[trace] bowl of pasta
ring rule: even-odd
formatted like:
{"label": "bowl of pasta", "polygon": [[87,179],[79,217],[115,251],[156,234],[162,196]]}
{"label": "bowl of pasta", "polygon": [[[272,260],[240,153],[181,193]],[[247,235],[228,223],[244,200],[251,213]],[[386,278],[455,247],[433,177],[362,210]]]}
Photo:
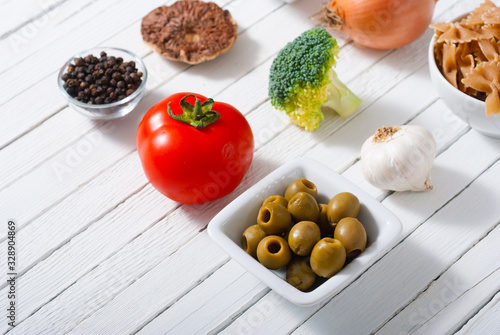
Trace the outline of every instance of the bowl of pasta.
{"label": "bowl of pasta", "polygon": [[435,33],[429,44],[428,56],[430,76],[437,93],[451,111],[475,130],[485,135],[500,138],[500,10],[492,1],[487,0],[478,7],[474,11],[464,14],[449,22],[438,23],[431,25]]}

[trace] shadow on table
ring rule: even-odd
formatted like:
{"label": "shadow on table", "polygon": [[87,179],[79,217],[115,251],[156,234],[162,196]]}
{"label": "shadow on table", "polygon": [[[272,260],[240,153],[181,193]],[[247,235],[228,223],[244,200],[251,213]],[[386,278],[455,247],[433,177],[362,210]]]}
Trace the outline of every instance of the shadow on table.
{"label": "shadow on table", "polygon": [[251,37],[245,30],[237,39],[232,48],[225,53],[212,60],[192,66],[189,70],[193,75],[199,76],[208,82],[213,82],[231,79],[237,80],[245,75],[251,70],[258,66],[256,54],[258,51],[259,44],[251,38]]}
{"label": "shadow on table", "polygon": [[[438,164],[433,168],[434,190],[426,192],[397,192],[383,202],[389,209],[393,208],[406,209],[406,214],[402,217],[403,210],[398,211],[404,227],[400,243],[349,286],[329,301],[325,306],[306,321],[305,326],[314,328],[318,334],[351,334],[365,333],[383,325],[397,314],[397,324],[406,325],[406,330],[423,330],[427,321],[461,296],[467,289],[467,279],[455,272],[450,272],[450,265],[477,243],[477,239],[483,236],[481,232],[469,234],[479,228],[486,232],[490,229],[489,225],[498,222],[498,210],[483,214],[476,222],[471,221],[470,209],[474,207],[474,201],[481,202],[490,201],[494,207],[494,190],[485,183],[476,182],[472,185],[467,184],[461,185],[460,180],[470,180],[470,177],[455,169]],[[463,207],[463,200],[455,200],[464,192],[471,192],[479,195],[475,200],[469,196],[470,205]],[[364,323],[356,322],[363,319],[370,321],[369,329],[364,329]],[[306,312],[293,308],[298,317]],[[408,226],[410,221],[423,223]],[[453,205],[454,201],[461,202]]]}
{"label": "shadow on table", "polygon": [[[403,208],[407,211],[409,215],[420,217],[424,216],[431,217],[450,201],[451,201],[468,187],[468,181],[472,180],[470,176],[465,175],[460,171],[443,165],[445,162],[436,161],[431,171],[431,182],[433,189],[429,191],[419,192],[400,192],[390,197],[383,202],[389,209],[394,208]],[[497,206],[493,203],[496,198],[494,190],[490,189],[479,183],[475,183],[474,188],[478,190],[477,193],[481,195],[480,199],[491,199],[493,206]],[[454,225],[459,229],[461,225],[470,226],[471,222],[465,217],[461,215],[453,215],[444,223]],[[470,202],[471,209],[474,206],[473,201]],[[487,218],[488,213],[484,213],[484,218]],[[429,208],[433,208],[433,212],[429,212]],[[400,218],[402,222],[405,218]],[[436,206],[439,206],[436,210]]]}
{"label": "shadow on table", "polygon": [[[393,317],[395,313],[400,313],[418,297],[448,269],[449,265],[446,260],[441,260],[439,256],[442,252],[439,248],[410,236],[362,275],[354,282],[331,300],[308,320],[305,325],[314,328],[316,334],[357,334],[366,333],[382,325]],[[427,320],[459,296],[452,294],[460,289],[455,286],[466,280],[455,275],[453,280],[435,293],[432,299],[423,299],[416,311],[408,314],[407,319],[401,322],[409,328],[415,328],[420,326]],[[359,322],[364,319],[368,322]]]}
{"label": "shadow on table", "polygon": [[[100,128],[99,128],[103,134],[107,139],[115,141],[132,148],[136,148],[136,135],[138,126],[144,115],[151,107],[166,97],[161,91],[154,90],[142,99],[134,110],[129,114],[121,118],[108,121]],[[103,121],[95,121],[99,123]]]}
{"label": "shadow on table", "polygon": [[180,210],[189,217],[191,218],[200,225],[200,229],[204,229],[213,218],[217,214],[226,206],[249,188],[252,186],[266,175],[278,167],[278,166],[267,161],[259,157],[254,157],[254,159],[249,170],[242,181],[234,191],[223,197],[214,201],[202,204],[194,205],[183,205]]}

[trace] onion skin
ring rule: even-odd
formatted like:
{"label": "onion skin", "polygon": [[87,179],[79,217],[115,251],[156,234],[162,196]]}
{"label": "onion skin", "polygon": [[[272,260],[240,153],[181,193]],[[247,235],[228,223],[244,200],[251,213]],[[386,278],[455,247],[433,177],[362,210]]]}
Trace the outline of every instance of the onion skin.
{"label": "onion skin", "polygon": [[324,26],[340,30],[344,32],[356,42],[364,46],[376,49],[393,49],[402,47],[414,41],[423,34],[428,27],[432,17],[437,0],[331,0],[315,18]]}

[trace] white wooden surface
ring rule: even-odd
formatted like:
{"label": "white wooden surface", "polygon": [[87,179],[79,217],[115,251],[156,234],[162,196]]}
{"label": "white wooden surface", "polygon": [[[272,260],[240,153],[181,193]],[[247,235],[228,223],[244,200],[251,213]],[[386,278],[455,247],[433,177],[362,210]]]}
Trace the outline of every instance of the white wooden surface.
{"label": "white wooden surface", "polygon": [[[267,80],[270,63],[282,46],[315,24],[307,18],[320,8],[321,0],[299,0],[290,4],[277,0],[226,0],[214,1],[230,11],[239,25],[239,38],[231,51],[213,61],[192,67],[167,61],[148,50],[140,36],[140,19],[163,1],[0,0],[0,212],[1,216],[0,250],[7,250],[7,223],[10,218],[17,223],[17,327],[7,325],[8,289],[5,279],[0,285],[1,333],[18,334],[178,334],[211,333],[244,334],[408,334],[500,334],[500,205],[500,141],[477,134],[454,116],[438,97],[429,80],[426,50],[433,32],[429,29],[419,40],[399,50],[381,51],[359,47],[339,32],[332,32],[341,46],[337,70],[340,78],[364,100],[357,114],[345,120],[329,113],[318,131],[309,134],[290,124],[287,117],[273,108],[267,97]],[[305,308],[288,303],[235,263],[210,240],[204,228],[219,210],[265,175],[287,161],[300,156],[315,158],[359,185],[396,214],[403,223],[403,231],[396,246],[348,287],[323,304]],[[245,114],[252,127],[256,143],[255,160],[241,185],[231,195],[209,204],[193,206],[180,205],[159,194],[144,177],[135,147],[135,131],[143,114],[158,101],[171,94],[182,90],[194,91],[234,105]],[[56,83],[57,72],[64,61],[79,50],[101,45],[130,49],[144,58],[150,75],[146,96],[132,114],[118,121],[93,122],[70,109],[60,95]],[[362,176],[358,157],[362,142],[381,125],[420,124],[432,131],[439,147],[432,174],[433,190],[425,193],[386,193],[368,184]],[[438,0],[433,22],[448,20],[479,5],[479,0]],[[0,258],[3,279],[7,277],[7,256]]]}

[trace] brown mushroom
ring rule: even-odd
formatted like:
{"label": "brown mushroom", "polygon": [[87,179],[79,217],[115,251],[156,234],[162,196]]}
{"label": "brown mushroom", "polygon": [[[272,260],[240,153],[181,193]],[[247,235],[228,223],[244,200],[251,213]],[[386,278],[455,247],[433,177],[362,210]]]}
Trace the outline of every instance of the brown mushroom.
{"label": "brown mushroom", "polygon": [[221,8],[216,3],[191,0],[180,0],[169,6],[161,6],[153,10],[142,19],[141,32],[144,42],[155,51],[168,59],[184,62],[190,64],[196,64],[213,59],[231,48],[237,37],[237,25],[228,11]]}

